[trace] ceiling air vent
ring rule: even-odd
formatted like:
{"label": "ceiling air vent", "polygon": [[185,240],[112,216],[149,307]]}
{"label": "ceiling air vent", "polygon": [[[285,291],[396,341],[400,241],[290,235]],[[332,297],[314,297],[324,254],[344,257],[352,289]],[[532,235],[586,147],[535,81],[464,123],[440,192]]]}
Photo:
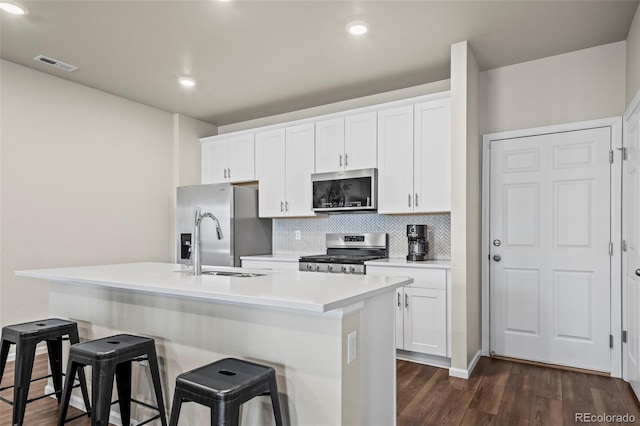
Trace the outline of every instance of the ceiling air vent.
{"label": "ceiling air vent", "polygon": [[76,71],[78,68],[74,66],[52,58],[43,55],[39,55],[34,58],[34,60],[55,67],[59,68],[68,72]]}

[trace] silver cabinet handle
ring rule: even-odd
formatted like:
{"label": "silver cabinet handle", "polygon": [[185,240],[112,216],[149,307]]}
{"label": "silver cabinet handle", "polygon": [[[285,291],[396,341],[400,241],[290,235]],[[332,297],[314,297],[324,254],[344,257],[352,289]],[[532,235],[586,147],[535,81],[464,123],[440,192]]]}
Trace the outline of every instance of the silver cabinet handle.
{"label": "silver cabinet handle", "polygon": [[339,166],[342,167],[342,154],[339,154]]}
{"label": "silver cabinet handle", "polygon": [[348,155],[346,152],[344,155],[345,166],[348,166]]}
{"label": "silver cabinet handle", "polygon": [[399,292],[397,294],[397,306],[400,307],[401,307],[401,296]]}
{"label": "silver cabinet handle", "polygon": [[418,205],[418,194],[416,193],[414,197],[415,203],[416,208]]}
{"label": "silver cabinet handle", "polygon": [[289,206],[288,208],[289,204],[288,201],[285,201],[285,211],[289,211]]}
{"label": "silver cabinet handle", "polygon": [[405,307],[408,307],[408,296],[409,295],[405,294]]}
{"label": "silver cabinet handle", "polygon": [[283,212],[284,210],[284,203],[282,200],[280,203],[280,211]]}
{"label": "silver cabinet handle", "polygon": [[231,179],[231,173],[230,169],[227,169],[227,174],[229,179]]}
{"label": "silver cabinet handle", "polygon": [[408,207],[411,207],[411,194],[408,194]]}
{"label": "silver cabinet handle", "polygon": [[224,179],[227,179],[227,170],[225,167],[224,172]]}

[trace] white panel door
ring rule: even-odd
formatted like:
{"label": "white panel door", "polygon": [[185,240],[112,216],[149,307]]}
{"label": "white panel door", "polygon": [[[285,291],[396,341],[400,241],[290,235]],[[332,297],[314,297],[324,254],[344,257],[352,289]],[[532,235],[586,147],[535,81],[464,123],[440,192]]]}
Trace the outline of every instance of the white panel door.
{"label": "white panel door", "polygon": [[413,147],[414,143],[413,132],[413,105],[383,110],[378,112],[378,147],[379,157],[378,166],[379,170],[378,187],[378,210],[379,214],[404,213],[411,213],[413,209],[413,157]]}
{"label": "white panel door", "polygon": [[276,130],[257,133],[255,137],[256,161],[256,172],[259,183],[259,190],[258,194],[259,202],[259,217],[280,217],[285,216],[285,167],[286,163],[285,158],[285,129],[278,129]]}
{"label": "white panel door", "polygon": [[625,121],[625,144],[628,155],[627,160],[623,162],[623,236],[627,244],[627,251],[623,253],[623,295],[624,305],[623,326],[627,333],[627,340],[625,352],[624,377],[631,385],[636,395],[640,398],[640,256],[640,108]]}
{"label": "white panel door", "polygon": [[450,176],[451,172],[450,109],[450,102],[448,98],[435,101],[422,103],[415,105],[415,132],[414,155],[414,212],[446,212],[451,210],[451,193]]}
{"label": "white panel door", "polygon": [[229,138],[229,156],[227,176],[231,182],[246,182],[255,180],[255,159],[254,134],[252,133]]}
{"label": "white panel door", "polygon": [[202,184],[209,184],[227,182],[227,177],[228,145],[226,139],[211,142],[207,142],[202,145]]}
{"label": "white panel door", "polygon": [[345,125],[344,118],[339,118],[321,121],[315,123],[315,169],[317,173],[339,171],[344,169],[344,157]]}
{"label": "white panel door", "polygon": [[377,114],[375,111],[366,113],[352,115],[345,117],[345,150],[344,165],[346,170],[356,170],[377,167]]}
{"label": "white panel door", "polygon": [[446,356],[447,343],[446,322],[446,290],[441,290],[420,288],[404,286],[404,350],[415,351],[440,356]]}
{"label": "white panel door", "polygon": [[609,244],[611,236],[610,175],[609,152],[611,145],[610,127],[495,141],[491,144],[490,234],[491,243],[490,280],[491,350],[499,355],[602,371],[611,371],[609,340],[610,328],[610,267]]}
{"label": "white panel door", "polygon": [[314,124],[307,124],[286,128],[286,190],[285,211],[288,216],[314,216],[315,214],[312,209],[312,193],[311,174],[314,173]]}

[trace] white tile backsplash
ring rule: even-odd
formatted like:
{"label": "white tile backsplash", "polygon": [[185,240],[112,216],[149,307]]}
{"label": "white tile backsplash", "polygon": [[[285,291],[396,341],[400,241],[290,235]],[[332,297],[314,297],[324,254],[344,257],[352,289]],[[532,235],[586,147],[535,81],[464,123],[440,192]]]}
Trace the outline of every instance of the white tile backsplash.
{"label": "white tile backsplash", "polygon": [[[434,258],[440,260],[450,259],[451,255],[450,230],[450,214],[415,215],[405,216],[391,216],[366,213],[368,214],[338,214],[317,218],[306,218],[274,219],[273,231],[274,249],[274,254],[320,254],[325,252],[325,234],[330,233],[371,233],[384,232],[389,233],[390,257],[404,257],[407,253],[406,224],[424,224],[432,226],[434,245]],[[296,230],[300,231],[300,240],[296,240],[295,235]]]}

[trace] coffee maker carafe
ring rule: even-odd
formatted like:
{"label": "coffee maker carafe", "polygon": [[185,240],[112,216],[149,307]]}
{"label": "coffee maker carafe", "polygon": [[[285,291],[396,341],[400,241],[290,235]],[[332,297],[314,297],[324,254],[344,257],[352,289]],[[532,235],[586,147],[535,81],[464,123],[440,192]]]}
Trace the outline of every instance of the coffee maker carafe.
{"label": "coffee maker carafe", "polygon": [[407,225],[408,252],[407,256],[407,260],[412,261],[421,261],[429,259],[429,237],[430,233],[427,225]]}

